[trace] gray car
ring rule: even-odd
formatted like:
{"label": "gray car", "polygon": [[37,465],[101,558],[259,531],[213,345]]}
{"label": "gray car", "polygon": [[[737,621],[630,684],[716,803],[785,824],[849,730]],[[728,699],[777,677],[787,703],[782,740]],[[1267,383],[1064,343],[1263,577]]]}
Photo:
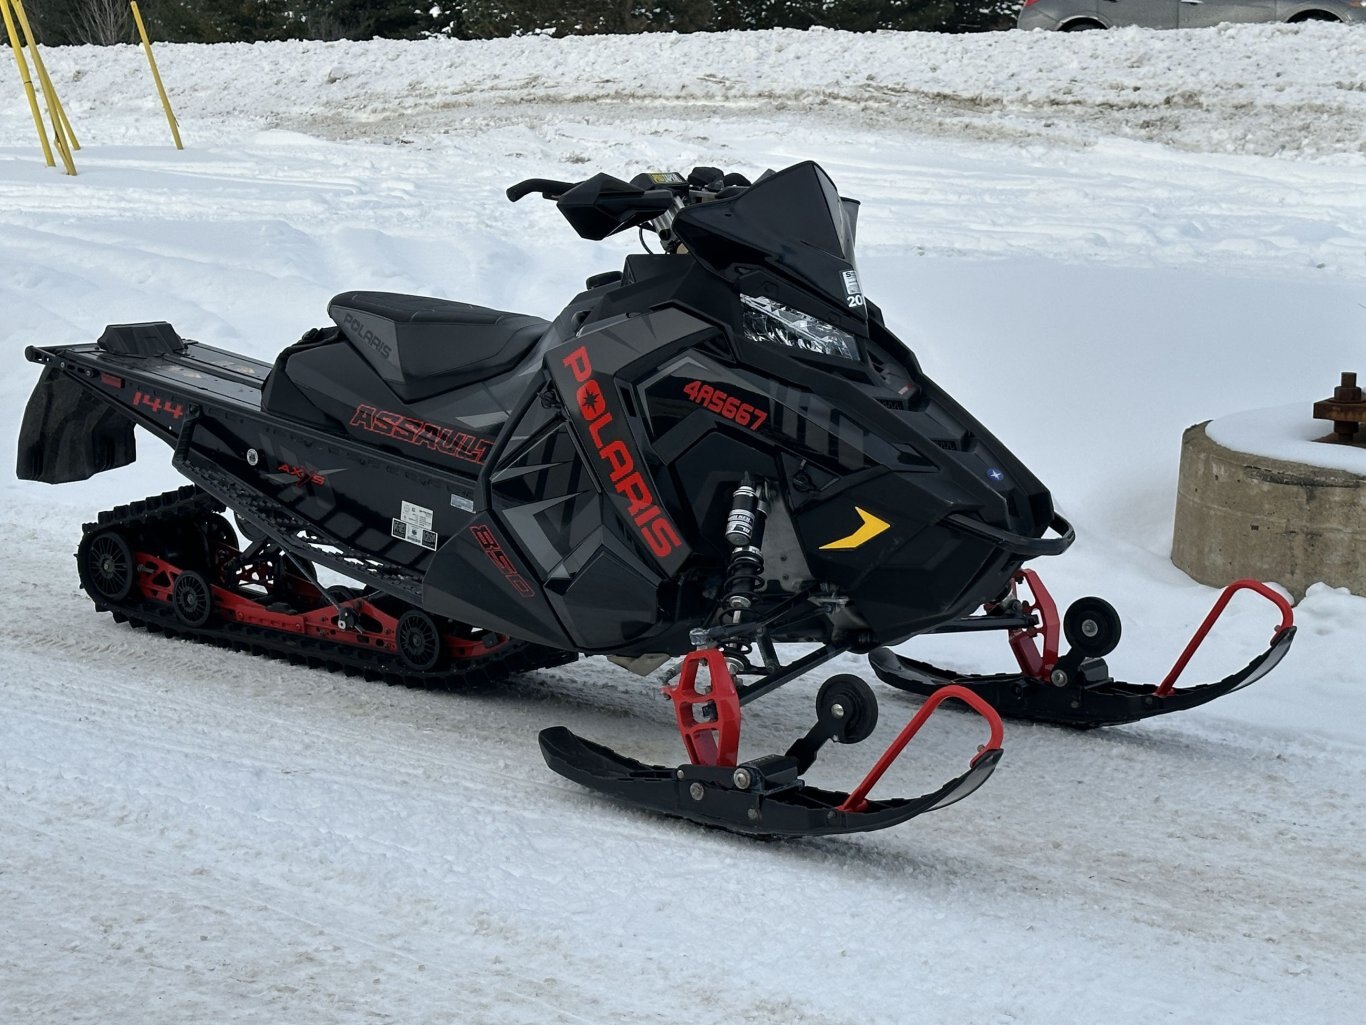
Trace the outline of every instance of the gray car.
{"label": "gray car", "polygon": [[1299,22],[1312,20],[1366,23],[1366,0],[1025,0],[1017,21],[1017,28],[1072,31],[1130,26],[1154,28],[1193,28],[1210,26],[1226,22]]}

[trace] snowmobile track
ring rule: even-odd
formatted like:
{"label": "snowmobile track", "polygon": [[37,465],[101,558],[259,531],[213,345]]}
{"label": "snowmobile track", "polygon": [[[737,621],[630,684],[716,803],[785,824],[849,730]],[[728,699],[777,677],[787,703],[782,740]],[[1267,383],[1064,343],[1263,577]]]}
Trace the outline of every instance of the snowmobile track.
{"label": "snowmobile track", "polygon": [[[425,673],[392,668],[393,657],[386,652],[333,643],[304,635],[284,633],[249,624],[232,622],[193,627],[180,622],[171,606],[147,600],[135,592],[122,603],[93,595],[83,575],[81,585],[99,612],[110,612],[114,621],[139,629],[317,669],[326,669],[390,684],[423,689],[451,689],[493,685],[517,674],[567,664],[578,659],[575,653],[508,639],[485,654]],[[102,511],[94,522],[83,525],[84,536],[111,529],[130,530],[161,529],[223,513],[224,506],[194,484]]]}

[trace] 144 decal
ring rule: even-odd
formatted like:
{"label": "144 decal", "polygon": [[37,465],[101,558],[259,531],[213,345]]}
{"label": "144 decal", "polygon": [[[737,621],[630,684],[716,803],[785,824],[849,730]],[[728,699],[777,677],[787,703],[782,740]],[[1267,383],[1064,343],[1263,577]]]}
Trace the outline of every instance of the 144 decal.
{"label": "144 decal", "polygon": [[768,419],[768,413],[754,405],[711,385],[695,380],[687,383],[683,388],[684,394],[696,404],[741,426],[756,431]]}
{"label": "144 decal", "polygon": [[135,406],[144,406],[150,408],[153,413],[163,413],[174,419],[181,419],[184,415],[184,406],[180,403],[138,390],[135,394],[133,404]]}

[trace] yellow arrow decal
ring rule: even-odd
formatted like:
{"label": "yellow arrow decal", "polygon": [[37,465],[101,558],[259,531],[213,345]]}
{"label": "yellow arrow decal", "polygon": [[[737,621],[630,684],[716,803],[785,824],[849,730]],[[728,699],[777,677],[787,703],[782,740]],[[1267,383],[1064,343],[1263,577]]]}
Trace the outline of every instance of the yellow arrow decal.
{"label": "yellow arrow decal", "polygon": [[888,529],[890,524],[859,507],[854,508],[861,518],[862,524],[856,531],[849,535],[821,546],[821,550],[841,550],[856,549]]}

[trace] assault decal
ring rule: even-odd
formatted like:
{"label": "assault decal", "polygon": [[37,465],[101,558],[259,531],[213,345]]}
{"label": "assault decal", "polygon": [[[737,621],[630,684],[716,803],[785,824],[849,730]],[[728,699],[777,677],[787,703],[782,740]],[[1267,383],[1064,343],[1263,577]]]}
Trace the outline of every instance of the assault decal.
{"label": "assault decal", "polygon": [[398,413],[363,404],[357,406],[349,425],[374,433],[392,437],[396,440],[479,465],[483,462],[491,446],[490,442],[475,435],[437,424],[424,421]]}

